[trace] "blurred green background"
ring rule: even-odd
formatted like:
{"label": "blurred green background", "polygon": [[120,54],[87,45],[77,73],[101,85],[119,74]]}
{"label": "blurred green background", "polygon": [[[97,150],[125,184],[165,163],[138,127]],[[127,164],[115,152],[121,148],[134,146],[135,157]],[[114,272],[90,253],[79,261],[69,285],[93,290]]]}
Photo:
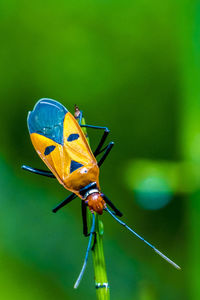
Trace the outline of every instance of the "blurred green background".
{"label": "blurred green background", "polygon": [[[84,277],[78,290],[73,290],[73,285],[80,270],[88,241],[82,235],[82,226],[79,199],[54,216],[50,210],[68,194],[58,182],[23,172],[19,167],[23,164],[45,169],[43,163],[36,154],[30,141],[26,123],[27,113],[39,98],[48,97],[60,101],[73,113],[75,103],[83,110],[88,124],[108,126],[111,131],[110,139],[116,143],[113,151],[101,170],[100,179],[102,189],[124,214],[124,220],[183,268],[179,273],[108,216],[104,214],[102,218],[105,226],[104,246],[111,298],[117,300],[151,300],[200,299],[200,257],[200,96],[200,51],[200,6],[198,1],[109,1],[26,1],[2,0],[0,4],[0,32],[1,36],[0,59],[1,129],[0,172],[0,236],[0,282],[2,299],[50,299],[95,299],[92,261],[91,257]],[[89,132],[92,149],[96,145],[100,136],[94,130]]]}

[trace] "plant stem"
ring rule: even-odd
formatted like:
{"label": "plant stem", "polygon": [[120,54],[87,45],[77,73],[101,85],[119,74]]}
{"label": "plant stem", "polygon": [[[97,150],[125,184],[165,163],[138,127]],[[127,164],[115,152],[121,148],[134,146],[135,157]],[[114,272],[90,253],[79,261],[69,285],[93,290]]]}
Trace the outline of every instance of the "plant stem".
{"label": "plant stem", "polygon": [[[94,240],[95,242],[94,249],[92,249],[92,253],[94,270],[95,279],[95,283],[97,298],[99,300],[109,300],[110,298],[110,293],[108,284],[106,268],[104,255],[103,244],[103,235],[104,231],[103,227],[103,223],[100,219],[99,215],[95,213],[96,224],[95,225],[95,232],[96,236]],[[92,222],[92,215],[88,208],[87,209],[87,219],[89,227],[90,229]],[[89,140],[86,129],[84,126],[82,129],[86,136],[89,144]],[[85,120],[86,119],[82,118],[81,124],[85,125]]]}
{"label": "plant stem", "polygon": [[[110,299],[110,295],[107,277],[105,262],[103,246],[103,234],[104,230],[103,227],[103,223],[100,219],[99,215],[95,213],[96,221],[96,225],[95,229],[96,235],[96,239],[94,248],[92,252],[93,260],[94,271],[95,277],[95,281],[97,297],[98,300],[108,300]],[[91,224],[91,220],[92,220],[90,211],[88,209],[87,212],[87,216],[90,222],[87,223]]]}

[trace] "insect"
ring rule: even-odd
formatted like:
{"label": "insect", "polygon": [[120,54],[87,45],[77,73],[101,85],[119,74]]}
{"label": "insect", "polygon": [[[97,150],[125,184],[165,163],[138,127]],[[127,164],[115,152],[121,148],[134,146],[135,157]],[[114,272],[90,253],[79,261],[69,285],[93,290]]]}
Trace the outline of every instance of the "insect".
{"label": "insect", "polygon": [[[106,127],[83,124],[83,118],[82,113],[76,106],[75,111],[75,117],[60,103],[52,99],[44,98],[38,101],[34,107],[33,111],[29,112],[27,122],[31,140],[35,150],[50,170],[50,172],[23,165],[22,168],[27,171],[40,175],[55,178],[68,190],[72,193],[52,210],[54,213],[70,202],[78,196],[81,200],[83,221],[83,232],[85,236],[89,236],[89,241],[85,257],[84,263],[79,276],[75,284],[75,288],[78,286],[83,275],[91,246],[95,225],[95,216],[94,212],[101,215],[105,211],[109,213],[114,219],[148,245],[158,254],[177,269],[181,268],[163,254],[156,248],[144,239],[126,224],[119,219],[123,215],[115,206],[106,195],[101,192],[99,181],[99,169],[104,162],[114,145],[113,141],[104,146],[110,130]],[[104,131],[100,140],[94,152],[92,152],[82,128],[85,127]],[[86,208],[88,207],[92,214],[92,226],[89,235],[87,231]],[[96,157],[103,152],[103,155],[97,163]],[[108,207],[112,208],[112,212]]]}

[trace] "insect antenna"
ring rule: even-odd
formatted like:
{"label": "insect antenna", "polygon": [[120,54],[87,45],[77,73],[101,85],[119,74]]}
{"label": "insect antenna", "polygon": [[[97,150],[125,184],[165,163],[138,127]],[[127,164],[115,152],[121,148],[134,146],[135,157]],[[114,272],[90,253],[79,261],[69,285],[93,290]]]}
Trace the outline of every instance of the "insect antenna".
{"label": "insect antenna", "polygon": [[151,244],[138,234],[125,223],[123,222],[119,219],[106,207],[103,209],[108,212],[116,221],[126,228],[133,234],[136,236],[145,243],[149,246],[159,255],[174,267],[179,270],[181,269],[178,265],[171,260],[157,249],[156,247]]}
{"label": "insect antenna", "polygon": [[92,224],[91,229],[89,235],[89,240],[87,248],[85,257],[83,265],[79,275],[74,285],[75,290],[79,285],[82,278],[87,264],[89,252],[91,248],[92,239],[93,233],[94,235],[95,225],[95,216],[93,212],[92,217]]}

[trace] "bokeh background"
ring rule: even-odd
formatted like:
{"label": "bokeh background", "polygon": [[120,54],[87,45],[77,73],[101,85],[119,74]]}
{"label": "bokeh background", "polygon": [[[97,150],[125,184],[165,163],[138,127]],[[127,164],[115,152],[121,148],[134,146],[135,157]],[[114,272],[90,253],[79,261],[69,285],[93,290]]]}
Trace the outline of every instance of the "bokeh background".
{"label": "bokeh background", "polygon": [[[0,160],[0,282],[2,299],[39,299],[95,299],[92,261],[91,257],[84,277],[78,290],[73,290],[73,285],[80,270],[88,241],[82,235],[80,200],[75,201],[54,216],[50,210],[68,194],[56,181],[24,172],[19,168],[23,164],[45,168],[31,145],[26,123],[27,113],[39,98],[48,97],[60,101],[73,113],[75,103],[83,110],[88,124],[108,126],[111,131],[110,140],[115,141],[115,146],[101,171],[100,180],[102,189],[124,214],[125,221],[182,267],[182,271],[175,270],[141,242],[124,230],[110,217],[104,214],[102,218],[105,227],[104,244],[108,277],[111,289],[111,300],[173,300],[200,299],[200,159],[200,23],[200,7],[198,1],[111,1],[28,1],[0,0],[0,84],[1,104],[0,131],[1,137]],[[89,132],[92,148],[96,145],[100,136],[93,130]]]}

